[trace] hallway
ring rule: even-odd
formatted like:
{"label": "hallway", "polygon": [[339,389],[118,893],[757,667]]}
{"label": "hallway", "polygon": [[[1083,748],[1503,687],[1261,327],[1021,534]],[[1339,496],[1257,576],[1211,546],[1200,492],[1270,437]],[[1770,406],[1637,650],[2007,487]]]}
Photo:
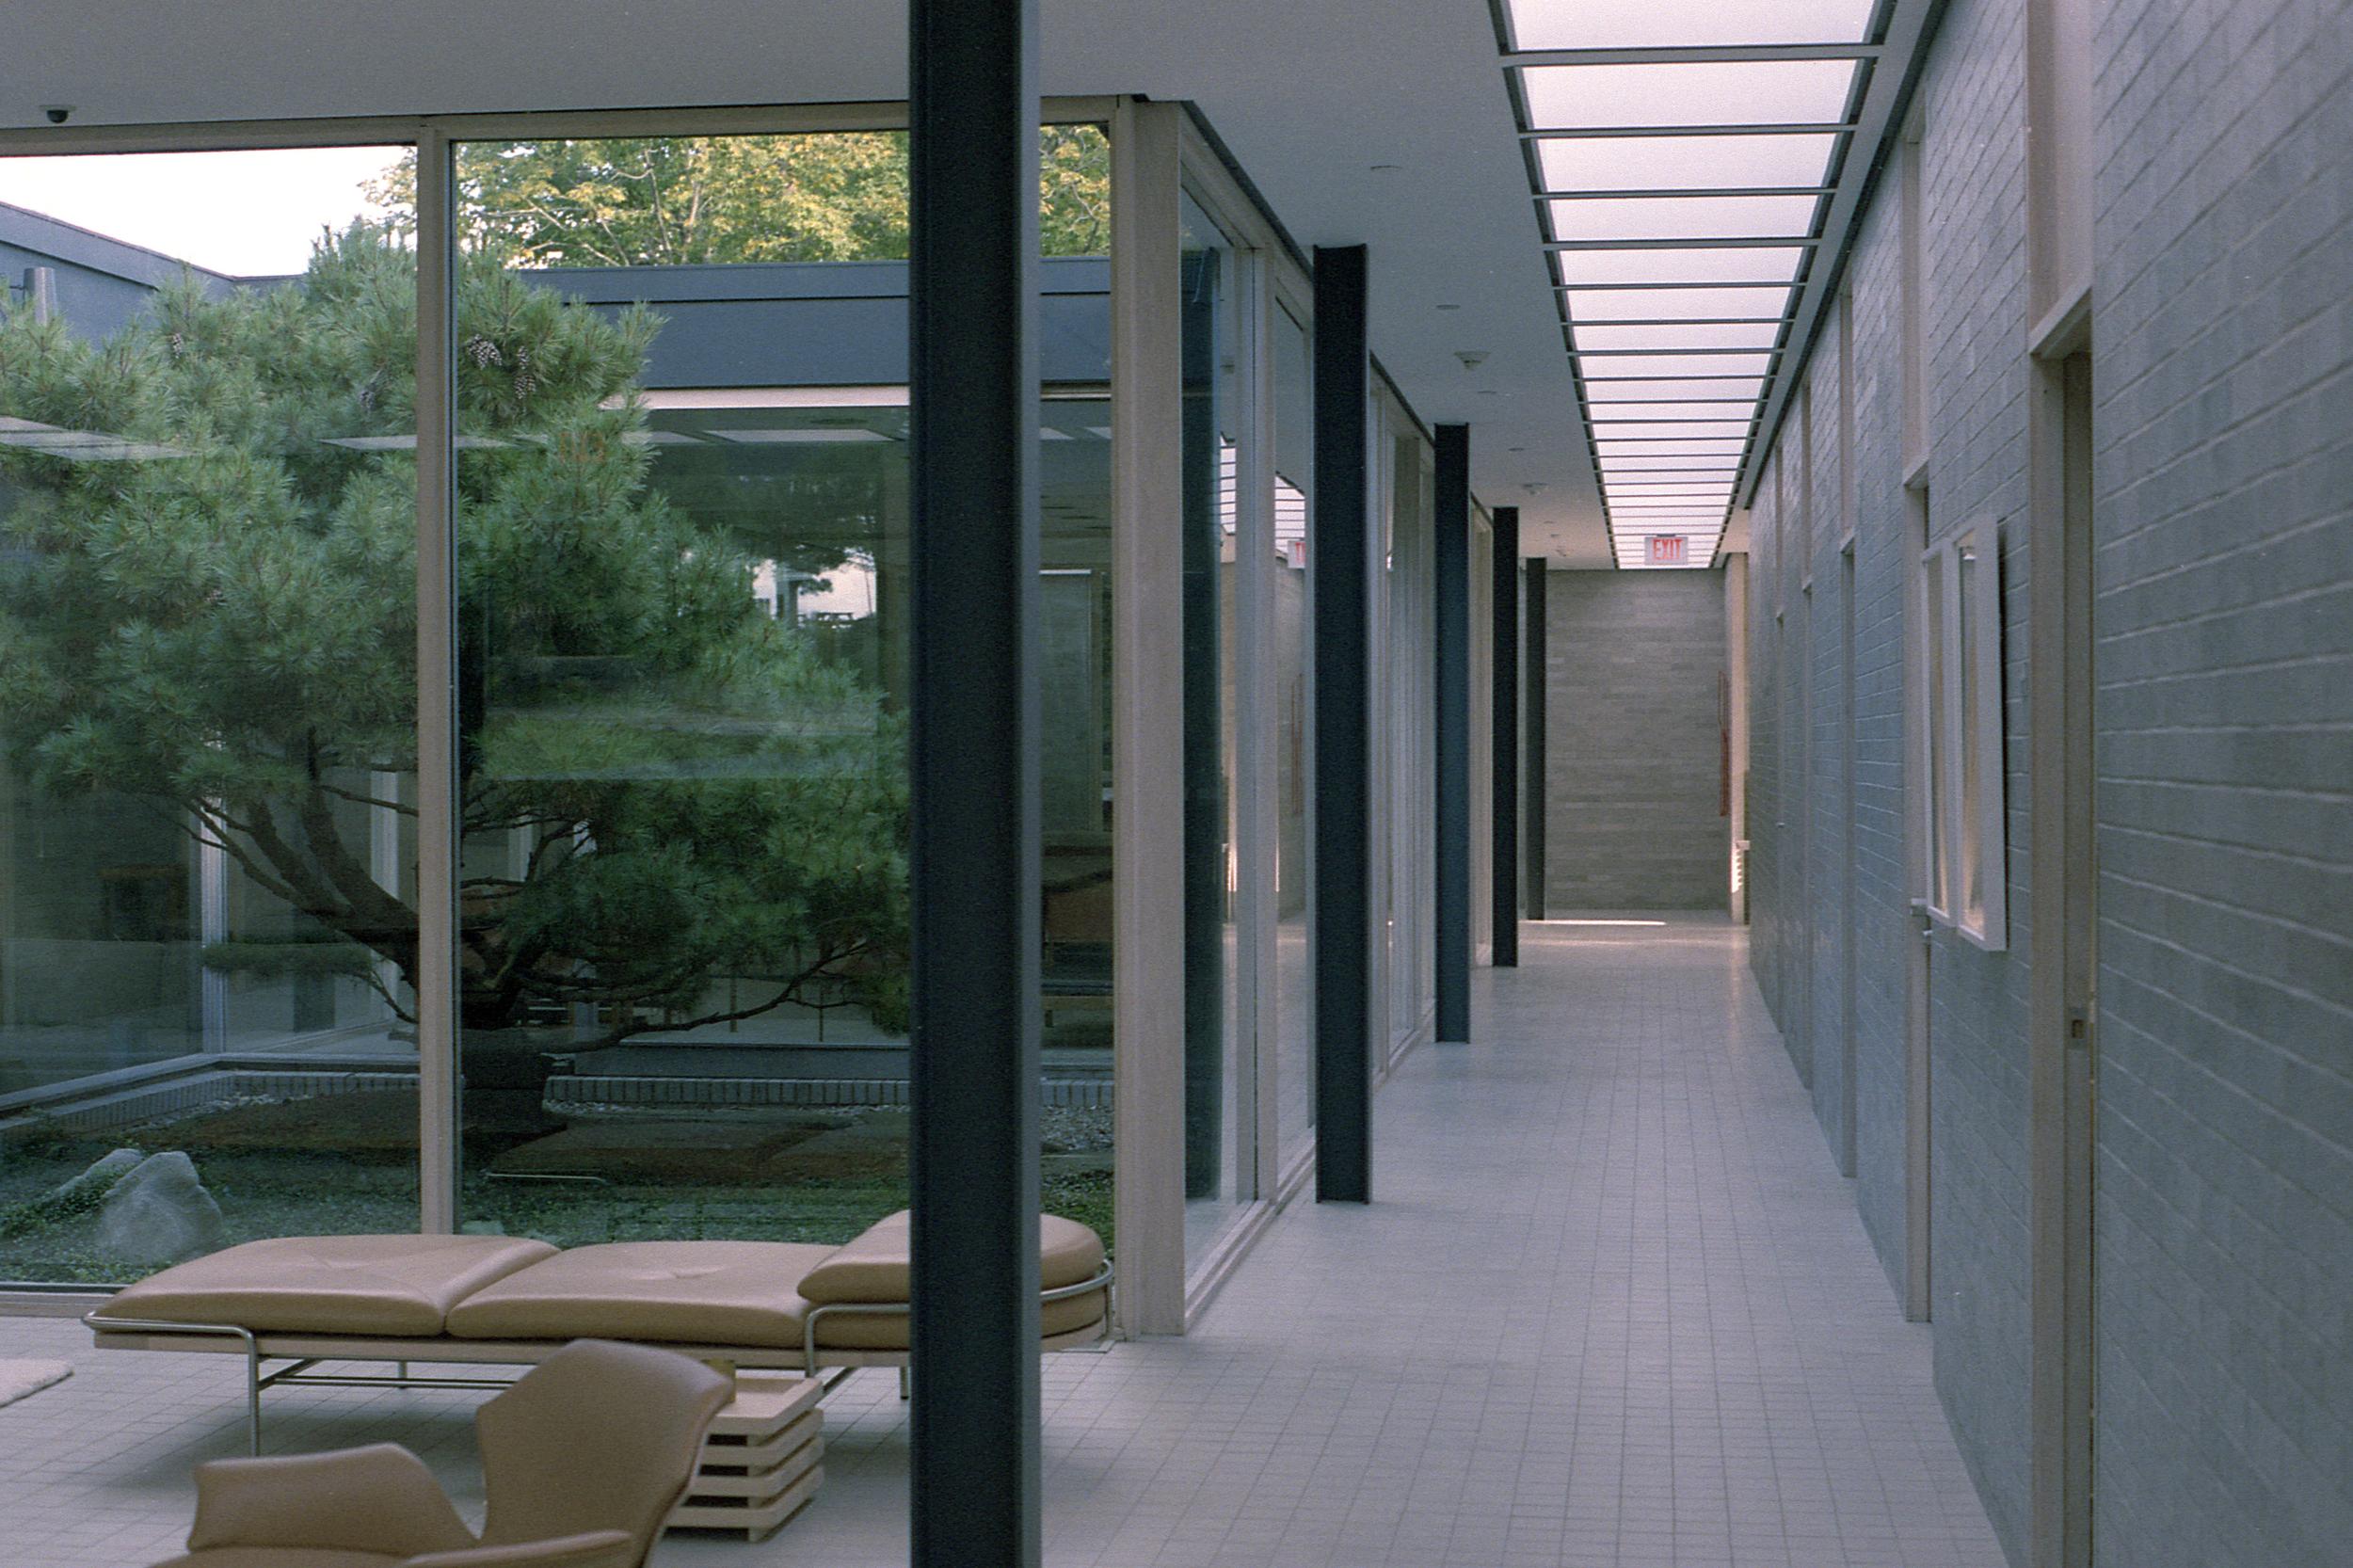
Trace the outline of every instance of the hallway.
{"label": "hallway", "polygon": [[[1736,927],[1679,918],[1664,930],[1533,924],[1524,928],[1520,971],[1476,970],[1478,1046],[1416,1050],[1376,1099],[1374,1208],[1292,1204],[1186,1339],[1125,1343],[1104,1356],[1053,1356],[1046,1363],[1046,1560],[1068,1568],[1999,1568],[2001,1558],[1929,1385],[1928,1328],[1904,1323],[1754,987]],[[824,1493],[763,1561],[827,1568],[902,1563],[904,1436],[888,1379],[867,1376],[835,1397]],[[680,1543],[663,1560],[720,1563],[740,1553]]]}
{"label": "hallway", "polygon": [[[1529,925],[1520,971],[1477,971],[1480,1045],[1413,1052],[1377,1099],[1375,1207],[1292,1205],[1249,1256],[1193,1334],[1045,1362],[1046,1560],[1064,1568],[1998,1568],[2002,1560],[1929,1386],[1928,1330],[1903,1322],[1746,969],[1743,934],[1721,921],[1679,921],[1661,930]],[[1,1319],[0,1354],[71,1357],[75,1377],[0,1413],[0,1509],[21,1561],[56,1568],[144,1561],[169,1553],[187,1527],[187,1466],[242,1445],[236,1370],[222,1358],[99,1355],[71,1320]],[[826,1485],[807,1512],[761,1547],[710,1536],[664,1542],[656,1563],[896,1568],[905,1561],[905,1412],[887,1373],[855,1377],[827,1404]],[[287,1390],[271,1397],[273,1447],[298,1449],[392,1439],[422,1452],[462,1498],[479,1500],[466,1394]]]}

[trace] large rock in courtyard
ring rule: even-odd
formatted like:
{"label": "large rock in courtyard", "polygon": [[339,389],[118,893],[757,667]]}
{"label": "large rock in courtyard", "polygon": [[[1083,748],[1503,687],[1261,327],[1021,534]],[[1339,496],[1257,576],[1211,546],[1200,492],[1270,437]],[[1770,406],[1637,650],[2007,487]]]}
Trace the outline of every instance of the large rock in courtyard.
{"label": "large rock in courtyard", "polygon": [[184,1152],[171,1151],[149,1157],[116,1183],[100,1210],[96,1241],[101,1253],[123,1262],[161,1266],[216,1250],[228,1244],[228,1231],[219,1207],[201,1182],[192,1160]]}

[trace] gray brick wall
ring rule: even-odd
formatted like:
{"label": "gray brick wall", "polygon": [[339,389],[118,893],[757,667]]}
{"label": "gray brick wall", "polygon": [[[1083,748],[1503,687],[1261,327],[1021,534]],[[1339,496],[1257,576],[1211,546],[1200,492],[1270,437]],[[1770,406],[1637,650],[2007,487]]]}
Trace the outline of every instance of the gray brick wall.
{"label": "gray brick wall", "polygon": [[1583,909],[1721,909],[1726,896],[1729,830],[1721,812],[1719,682],[1724,664],[1723,583],[1719,572],[1555,572],[1547,575],[1547,661],[1546,905],[1555,914]]}
{"label": "gray brick wall", "polygon": [[1865,219],[1848,274],[1852,314],[1855,542],[1854,809],[1855,888],[1855,1172],[1858,1208],[1893,1287],[1900,1290],[1908,1242],[1905,969],[1915,936],[1909,909],[1904,767],[1905,603],[1911,518],[1903,492],[1900,248],[1897,202],[1893,189]]}
{"label": "gray brick wall", "polygon": [[[2097,9],[2097,271],[2094,295],[2100,909],[2095,1556],[2104,1568],[2303,1568],[2353,1561],[2353,42],[2345,0],[2153,0]],[[2027,415],[2023,0],[1953,0],[1923,85],[1930,536],[1989,519],[2003,529],[2009,952],[1990,954],[1941,932],[1930,957],[1933,1329],[1938,1386],[2004,1547],[2023,1565],[2029,1496],[2026,990],[2032,941],[2026,800]],[[1752,517],[1752,961],[1834,1147],[1840,1136],[1843,940],[1855,945],[1854,1142],[1857,1206],[1893,1282],[1905,1257],[1904,978],[1911,935],[1904,829],[1904,581],[1914,546],[1902,486],[1898,186],[1891,170],[1851,255],[1856,550],[1851,721],[1838,606],[1835,327],[1809,365],[1815,468],[1809,508],[1776,475],[1803,462],[1800,424],[1785,425]],[[1853,725],[1855,920],[1841,923],[1839,752]],[[1801,806],[1801,693],[1810,687],[1816,791]],[[1799,584],[1814,579],[1813,635],[1799,646]]]}
{"label": "gray brick wall", "polygon": [[2353,81],[2352,8],[2329,0],[2154,0],[2105,9],[2095,50],[2100,130],[2095,296],[2096,699],[2100,880],[2096,1554],[2109,1568],[2312,1567],[2353,1561]]}

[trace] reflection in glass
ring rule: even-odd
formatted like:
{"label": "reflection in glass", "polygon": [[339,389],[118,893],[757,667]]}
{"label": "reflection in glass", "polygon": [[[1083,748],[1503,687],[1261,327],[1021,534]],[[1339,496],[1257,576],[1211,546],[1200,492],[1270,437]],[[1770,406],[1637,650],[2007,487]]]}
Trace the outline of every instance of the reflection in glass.
{"label": "reflection in glass", "polygon": [[1925,742],[1926,838],[1930,898],[1936,909],[1950,915],[1955,909],[1947,809],[1946,758],[1949,748],[1947,727],[1950,702],[1946,680],[1945,556],[1933,552],[1925,557],[1922,568],[1922,604],[1925,621],[1922,650],[1928,699]]}
{"label": "reflection in glass", "polygon": [[[0,1120],[13,1120],[0,1162],[0,1279],[124,1280],[231,1242],[275,1235],[416,1227],[413,452],[414,271],[404,210],[366,189],[400,154],[376,149],[0,160],[0,233],[14,285],[0,313]],[[159,1163],[125,1177],[121,1155],[75,1190],[60,1189],[99,1159],[124,1147]]]}
{"label": "reflection in glass", "polygon": [[[907,1003],[908,408],[904,385],[904,138],[861,132],[823,136],[517,143],[458,149],[463,253],[457,304],[463,1045],[464,1213],[472,1223],[569,1243],[654,1237],[839,1241],[905,1204]],[[1042,961],[1046,1207],[1110,1232],[1109,409],[1099,360],[1046,367],[1058,383],[1041,405]],[[1098,132],[1048,131],[1047,216],[1084,217],[1084,189],[1054,185],[1058,150],[1095,158]],[[1100,261],[1049,261],[1048,301],[1089,299]],[[706,200],[686,211],[664,171],[700,170]],[[855,297],[832,281],[843,266],[862,268]]]}
{"label": "reflection in glass", "polygon": [[1237,811],[1238,717],[1236,707],[1240,435],[1243,423],[1237,369],[1242,294],[1236,248],[1189,195],[1181,204],[1182,555],[1184,793],[1185,1142],[1188,1257],[1198,1258],[1253,1194],[1255,1054],[1240,1014],[1240,877]]}
{"label": "reflection in glass", "polygon": [[1958,920],[1974,929],[1982,929],[1984,910],[1981,887],[1979,758],[1985,743],[1980,709],[1984,706],[1976,667],[1981,586],[1979,552],[1973,545],[1962,544],[1953,553],[1957,605],[1954,629],[1954,656],[1960,742],[1957,762],[1959,829],[1953,850]]}
{"label": "reflection in glass", "polygon": [[1311,947],[1312,851],[1313,622],[1308,559],[1313,434],[1309,331],[1280,305],[1273,312],[1275,460],[1270,640],[1275,686],[1273,744],[1275,749],[1276,830],[1277,1136],[1281,1158],[1288,1162],[1312,1133],[1315,1092],[1315,1031]]}

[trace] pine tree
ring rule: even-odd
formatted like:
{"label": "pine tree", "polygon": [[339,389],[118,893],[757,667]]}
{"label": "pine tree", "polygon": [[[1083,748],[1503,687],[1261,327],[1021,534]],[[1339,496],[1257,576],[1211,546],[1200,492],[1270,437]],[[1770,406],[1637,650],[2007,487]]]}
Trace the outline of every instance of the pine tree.
{"label": "pine tree", "polygon": [[[760,610],[744,553],[648,487],[651,452],[632,388],[659,322],[642,311],[609,319],[478,255],[464,264],[457,291],[460,695],[461,1003],[469,1029],[506,1028],[555,1004],[588,1005],[607,1040],[754,1015],[789,1001],[861,1000],[887,1025],[903,1016],[906,931],[903,734],[876,693],[820,659],[803,632]],[[181,283],[110,341],[91,344],[22,309],[0,317],[0,732],[21,772],[50,792],[104,792],[164,813],[367,960],[415,984],[420,930],[413,902],[377,882],[360,844],[371,811],[414,818],[413,793],[379,782],[415,773],[414,257],[386,230],[361,225],[322,244],[300,279],[266,289]]]}

